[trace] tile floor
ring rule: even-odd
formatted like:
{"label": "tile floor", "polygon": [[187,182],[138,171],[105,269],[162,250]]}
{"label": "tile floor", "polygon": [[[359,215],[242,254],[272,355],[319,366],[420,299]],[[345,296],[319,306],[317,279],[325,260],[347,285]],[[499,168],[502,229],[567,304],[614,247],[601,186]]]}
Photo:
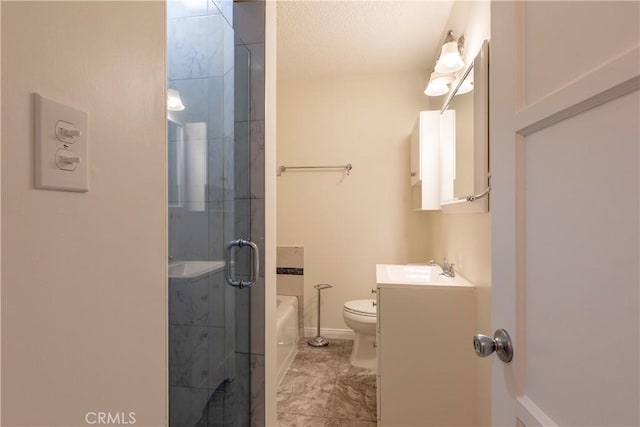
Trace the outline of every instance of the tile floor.
{"label": "tile floor", "polygon": [[328,347],[314,348],[307,344],[308,338],[301,338],[298,344],[298,353],[282,381],[278,390],[277,401],[278,419],[281,427],[303,426],[308,427],[376,427],[376,379],[374,371],[354,367],[348,362],[354,341],[348,340],[330,340]]}

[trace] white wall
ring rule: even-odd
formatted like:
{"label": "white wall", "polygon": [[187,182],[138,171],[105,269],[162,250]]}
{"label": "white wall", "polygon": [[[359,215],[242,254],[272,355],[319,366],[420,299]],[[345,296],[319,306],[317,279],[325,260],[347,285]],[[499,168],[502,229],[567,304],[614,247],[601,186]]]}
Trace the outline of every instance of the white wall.
{"label": "white wall", "polygon": [[[480,214],[447,214],[437,211],[428,214],[429,231],[426,235],[429,239],[429,257],[439,260],[445,257],[451,262],[455,263],[455,269],[477,285],[477,332],[489,335],[493,334],[491,327],[491,218],[490,213]],[[446,28],[453,29],[456,37],[464,34],[465,38],[464,60],[468,65],[479,51],[483,41],[490,38],[490,4],[486,1],[455,1]],[[491,369],[490,361],[486,359],[478,359],[477,400],[478,407],[477,412],[479,425],[490,425]],[[432,102],[432,109],[439,109],[443,102],[434,98]]]}
{"label": "white wall", "polygon": [[312,286],[318,283],[331,283],[335,288],[323,291],[322,310],[322,328],[348,329],[341,318],[344,301],[372,297],[371,289],[375,287],[375,263],[426,262],[428,233],[425,213],[411,211],[409,176],[409,136],[419,111],[427,109],[429,103],[424,95],[424,76],[417,73],[388,75],[367,75],[308,81],[278,81],[278,165],[331,165],[352,163],[353,169],[349,177],[335,171],[287,172],[278,178],[278,246],[304,246],[305,260],[305,327],[316,326],[317,295]]}
{"label": "white wall", "polygon": [[[87,411],[134,412],[138,425],[153,426],[166,425],[166,324],[166,226],[165,10],[164,2],[2,2],[2,111],[12,113],[2,128],[2,421],[3,425],[84,425]],[[33,92],[85,110],[89,112],[90,191],[85,194],[35,190],[33,160]]]}

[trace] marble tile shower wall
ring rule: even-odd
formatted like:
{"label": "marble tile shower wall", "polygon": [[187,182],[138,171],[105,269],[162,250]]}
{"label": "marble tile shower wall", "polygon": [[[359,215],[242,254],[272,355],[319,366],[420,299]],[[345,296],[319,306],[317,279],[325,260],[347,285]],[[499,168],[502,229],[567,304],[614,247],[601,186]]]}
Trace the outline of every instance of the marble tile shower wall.
{"label": "marble tile shower wall", "polygon": [[[235,89],[233,11],[232,1],[187,0],[167,2],[167,35],[168,87],[179,91],[185,110],[169,112],[169,256],[172,261],[223,260],[225,242],[234,238],[236,232],[234,210],[235,205],[234,166],[234,95]],[[249,417],[248,396],[250,387],[247,373],[250,367],[247,357],[236,353],[236,292],[225,284],[222,271],[194,279],[169,279],[169,425],[203,427],[217,425],[247,425]],[[233,383],[224,383],[225,379],[234,379]]]}
{"label": "marble tile shower wall", "polygon": [[[233,99],[234,95],[234,32],[231,24],[233,17],[232,1],[189,0],[185,1],[168,1],[167,6],[168,87],[178,90],[185,107],[184,111],[170,111],[169,140],[170,188],[169,195],[169,255],[172,260],[222,260],[225,241],[232,238],[234,191],[233,176],[225,176],[224,171],[233,169],[234,123]],[[206,156],[206,163],[194,165],[189,149],[193,142],[180,140],[182,129],[187,123],[203,123],[206,129],[202,134],[204,146],[200,153]],[[187,188],[188,174],[198,167],[202,170],[203,183],[199,192]],[[229,236],[222,235],[222,230],[228,231]]]}

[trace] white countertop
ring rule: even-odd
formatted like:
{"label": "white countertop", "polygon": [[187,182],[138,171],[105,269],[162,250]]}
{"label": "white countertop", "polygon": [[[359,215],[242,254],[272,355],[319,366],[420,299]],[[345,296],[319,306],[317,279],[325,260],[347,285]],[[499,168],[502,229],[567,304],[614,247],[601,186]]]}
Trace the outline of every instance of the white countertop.
{"label": "white countertop", "polygon": [[465,278],[456,273],[456,277],[449,277],[442,275],[442,269],[438,266],[414,264],[399,265],[391,264],[376,264],[376,277],[378,285],[395,285],[416,286],[439,287],[448,287],[475,288],[475,285],[470,282]]}

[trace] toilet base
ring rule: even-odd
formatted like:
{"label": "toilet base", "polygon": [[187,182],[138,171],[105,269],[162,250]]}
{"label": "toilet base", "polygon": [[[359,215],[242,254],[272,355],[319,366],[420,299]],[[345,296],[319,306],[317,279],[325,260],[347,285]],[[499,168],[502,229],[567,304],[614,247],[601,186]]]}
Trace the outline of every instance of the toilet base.
{"label": "toilet base", "polygon": [[350,357],[350,363],[354,366],[376,371],[377,365],[376,350],[375,345],[376,340],[374,335],[367,335],[356,333],[356,337],[354,341],[353,350]]}

